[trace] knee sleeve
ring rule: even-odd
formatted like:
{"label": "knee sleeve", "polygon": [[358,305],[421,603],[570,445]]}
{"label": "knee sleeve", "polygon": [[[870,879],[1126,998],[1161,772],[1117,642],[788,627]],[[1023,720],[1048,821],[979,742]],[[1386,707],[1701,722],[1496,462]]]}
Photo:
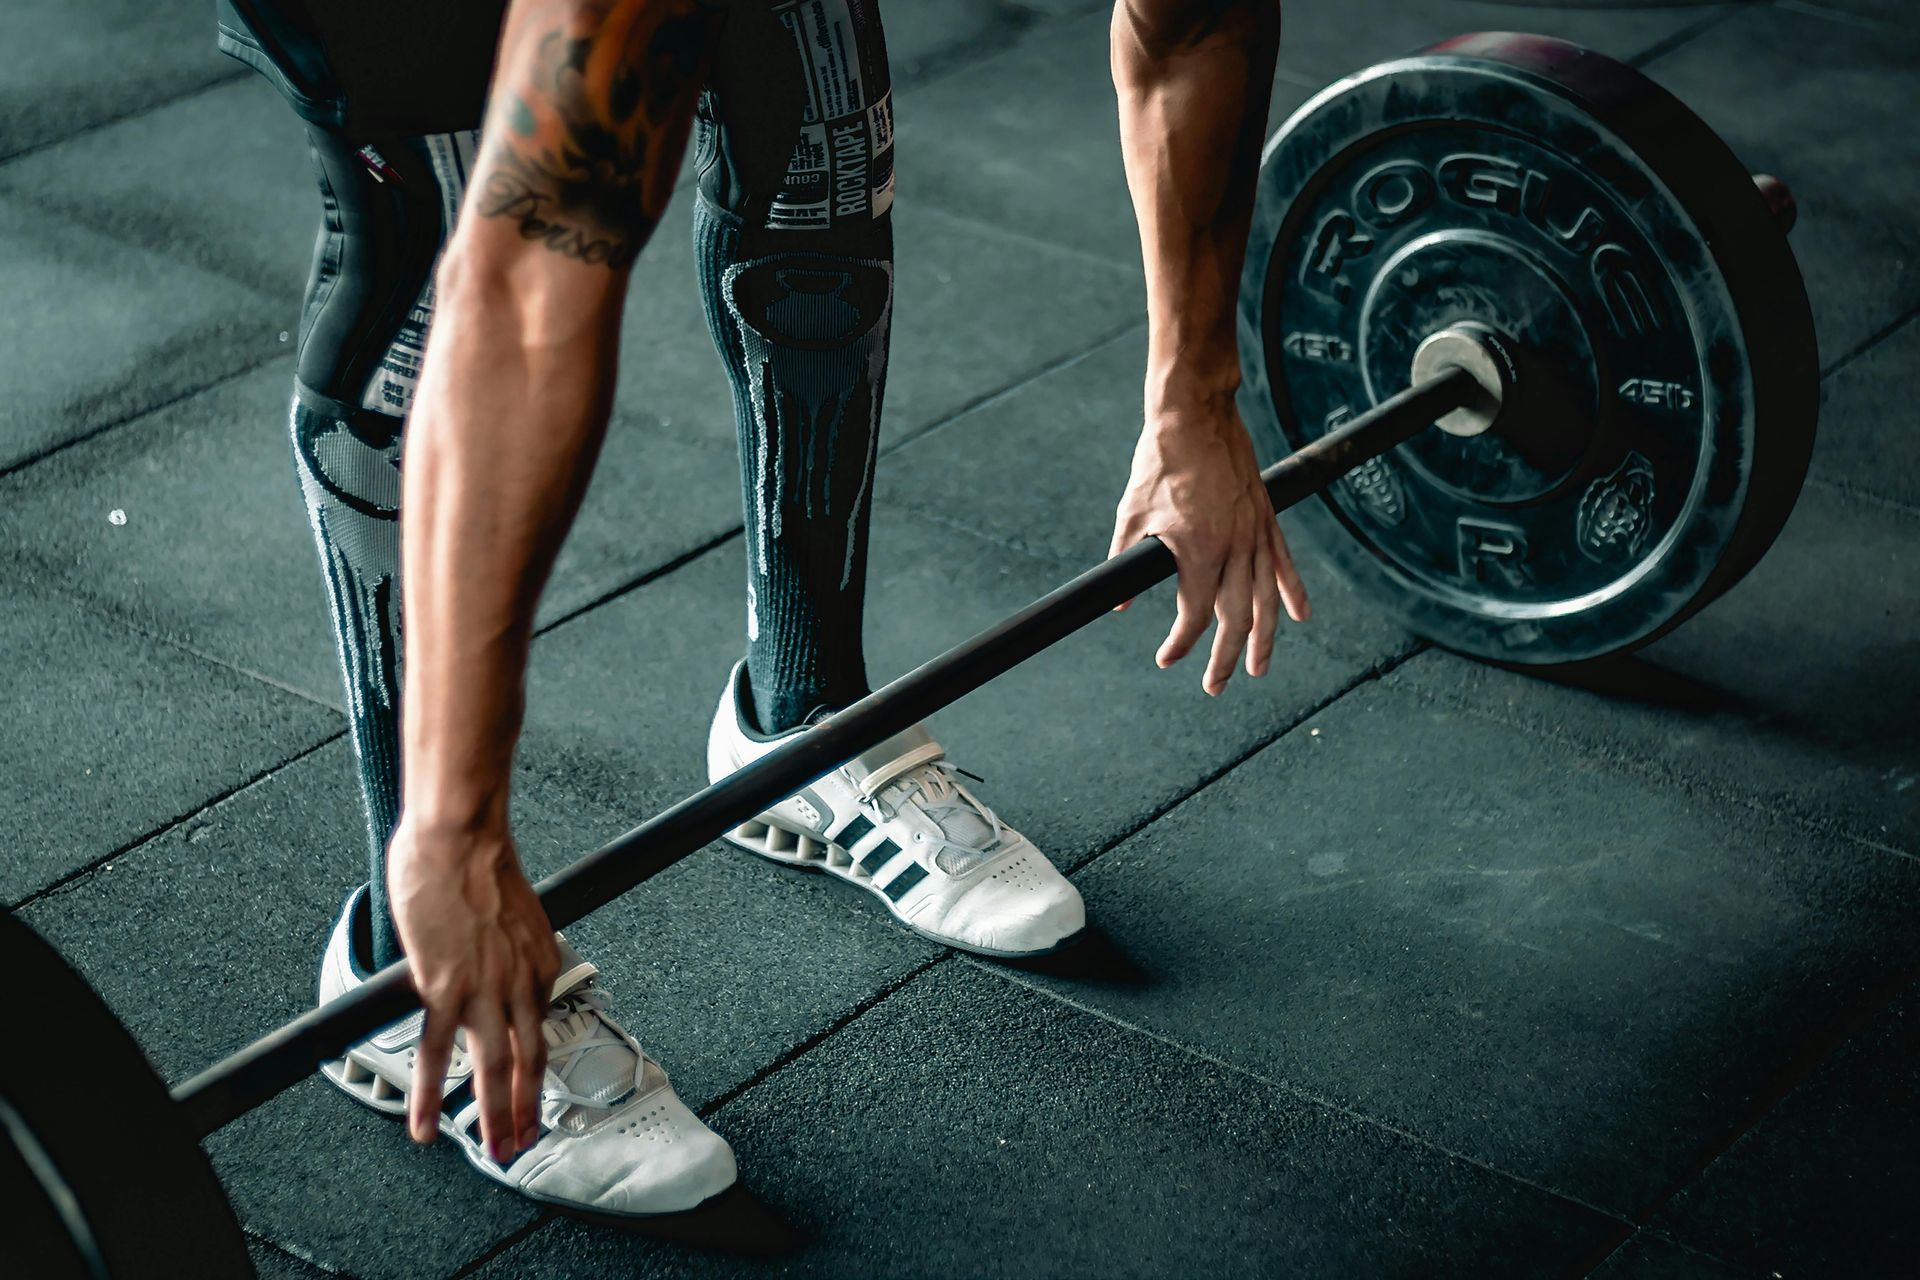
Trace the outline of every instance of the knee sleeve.
{"label": "knee sleeve", "polygon": [[300,326],[297,377],[308,392],[348,414],[358,410],[402,417],[410,404],[432,309],[431,272],[456,213],[478,141],[472,132],[360,141],[312,128],[308,138],[324,205]]}

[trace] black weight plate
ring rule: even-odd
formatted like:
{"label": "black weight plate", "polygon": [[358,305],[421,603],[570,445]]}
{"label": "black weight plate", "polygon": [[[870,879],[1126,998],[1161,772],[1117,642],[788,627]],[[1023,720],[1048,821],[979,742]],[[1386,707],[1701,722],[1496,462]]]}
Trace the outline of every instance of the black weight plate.
{"label": "black weight plate", "polygon": [[11,1203],[29,1209],[16,1220],[10,1208],[0,1256],[26,1265],[6,1273],[103,1275],[111,1278],[252,1276],[253,1272],[241,1230],[203,1152],[185,1127],[183,1117],[135,1041],[93,990],[37,934],[11,915],[0,913],[0,971],[6,974],[0,1017],[9,1037],[0,1067],[0,1180],[26,1198]]}
{"label": "black weight plate", "polygon": [[1694,114],[1636,70],[1548,37],[1492,33],[1462,37],[1334,83],[1298,111],[1266,147],[1240,303],[1243,412],[1268,462],[1408,385],[1413,350],[1432,331],[1469,319],[1494,329],[1521,351],[1519,384],[1492,433],[1467,439],[1430,430],[1297,508],[1296,530],[1362,592],[1415,631],[1460,652],[1517,665],[1580,661],[1646,643],[1695,612],[1745,574],[1781,528],[1805,477],[1817,408],[1818,368],[1809,306],[1784,234],[1744,167]]}

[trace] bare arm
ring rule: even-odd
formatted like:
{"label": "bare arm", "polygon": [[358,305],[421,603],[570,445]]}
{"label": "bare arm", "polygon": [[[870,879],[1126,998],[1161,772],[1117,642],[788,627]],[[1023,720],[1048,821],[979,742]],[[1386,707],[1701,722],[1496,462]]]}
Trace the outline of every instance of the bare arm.
{"label": "bare arm", "polygon": [[1144,429],[1116,522],[1114,551],[1152,534],[1172,548],[1180,567],[1179,615],[1157,658],[1164,667],[1188,653],[1214,617],[1220,622],[1203,685],[1210,694],[1223,689],[1243,651],[1250,676],[1266,671],[1282,602],[1294,619],[1305,620],[1308,605],[1262,486],[1251,443],[1232,401],[1241,381],[1235,333],[1236,302],[1280,29],[1279,0],[1118,0],[1111,29],[1113,75],[1120,103],[1121,141],[1148,276],[1149,340]]}
{"label": "bare arm", "polygon": [[605,428],[615,376],[620,317],[630,265],[666,205],[704,75],[712,27],[695,0],[514,0],[506,19],[482,152],[465,209],[438,271],[436,313],[406,439],[402,520],[405,658],[402,816],[388,856],[396,923],[428,1015],[413,1093],[413,1136],[429,1142],[455,1027],[467,1027],[486,1140],[498,1159],[534,1138],[545,1047],[538,1024],[557,963],[548,922],[523,873],[507,825],[509,772],[522,718],[524,677],[536,603],[585,489]]}

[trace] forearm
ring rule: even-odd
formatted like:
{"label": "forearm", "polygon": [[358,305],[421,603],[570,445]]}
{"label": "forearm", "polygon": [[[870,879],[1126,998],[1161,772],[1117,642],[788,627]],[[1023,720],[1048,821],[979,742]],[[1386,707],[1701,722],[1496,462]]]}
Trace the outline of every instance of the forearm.
{"label": "forearm", "polygon": [[403,509],[405,684],[403,704],[404,808],[414,822],[454,829],[503,818],[513,749],[521,723],[524,673],[537,600],[586,486],[604,430],[614,370],[613,330],[596,323],[555,325],[566,299],[530,296],[490,266],[465,277],[457,267],[441,272],[441,305],[405,447]]}
{"label": "forearm", "polygon": [[1112,69],[1119,100],[1123,158],[1144,252],[1149,316],[1148,412],[1230,401],[1241,380],[1235,333],[1237,297],[1280,30],[1278,0],[1118,0],[1111,31]]}
{"label": "forearm", "polygon": [[665,207],[703,81],[713,22],[696,0],[514,0],[503,35],[485,140],[467,205],[440,267],[433,325],[405,444],[402,537],[404,663],[402,819],[418,831],[504,830],[508,784],[524,699],[524,676],[537,601],[587,484],[606,425],[615,377],[620,315],[630,266]]}

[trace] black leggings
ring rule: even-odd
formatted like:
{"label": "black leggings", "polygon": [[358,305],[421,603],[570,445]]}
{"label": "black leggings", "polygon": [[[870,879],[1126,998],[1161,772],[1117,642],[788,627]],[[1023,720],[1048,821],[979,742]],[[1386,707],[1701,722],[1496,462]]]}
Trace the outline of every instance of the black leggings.
{"label": "black leggings", "polygon": [[[712,78],[698,110],[695,251],[709,325],[734,390],[749,550],[747,674],[762,727],[780,729],[818,706],[844,704],[866,691],[860,633],[868,514],[892,309],[892,103],[875,0],[732,0]],[[401,664],[398,529],[402,422],[411,402],[433,307],[431,270],[457,215],[479,144],[471,128],[424,134],[377,129],[345,99],[323,111],[288,89],[304,117],[324,209],[301,320],[291,427],[296,465],[325,574],[366,810],[372,881],[372,962],[388,963],[400,954],[384,901],[384,849],[398,815]],[[418,110],[416,118],[465,119],[456,112]],[[264,39],[247,60],[262,66]]]}

